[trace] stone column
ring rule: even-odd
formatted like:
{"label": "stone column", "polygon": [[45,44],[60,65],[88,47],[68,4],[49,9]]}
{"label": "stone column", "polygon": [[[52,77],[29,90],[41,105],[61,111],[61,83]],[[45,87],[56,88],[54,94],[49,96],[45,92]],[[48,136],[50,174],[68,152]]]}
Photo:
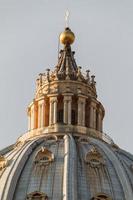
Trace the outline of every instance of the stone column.
{"label": "stone column", "polygon": [[82,102],[78,100],[78,124],[79,126],[82,125],[82,114],[81,116],[82,110]]}
{"label": "stone column", "polygon": [[85,102],[86,104],[85,100],[82,105],[83,112],[82,121],[82,126],[85,126]]}
{"label": "stone column", "polygon": [[45,99],[43,99],[42,102],[42,109],[41,116],[42,120],[41,123],[41,127],[44,127],[45,125]]}
{"label": "stone column", "polygon": [[28,130],[32,129],[31,128],[31,118],[32,117],[28,116]]}
{"label": "stone column", "polygon": [[85,110],[86,96],[78,96],[78,125],[81,126],[85,126]]}
{"label": "stone column", "polygon": [[28,107],[27,111],[28,119],[28,131],[31,130],[31,108]]}
{"label": "stone column", "polygon": [[91,101],[90,106],[90,120],[89,127],[92,128],[96,128],[96,103],[93,99],[93,101]]}
{"label": "stone column", "polygon": [[97,118],[98,116],[97,121],[97,130],[102,132],[102,122],[103,124],[102,117],[102,113],[103,115],[101,108],[99,108],[98,110],[98,114]]}
{"label": "stone column", "polygon": [[49,125],[51,125],[57,123],[57,96],[50,96],[50,102],[49,117]]}
{"label": "stone column", "polygon": [[34,102],[34,129],[38,128],[38,107],[37,102]]}
{"label": "stone column", "polygon": [[100,131],[101,131],[101,116],[98,110],[97,121],[97,130]]}
{"label": "stone column", "polygon": [[91,104],[90,107],[90,118],[89,127],[92,128],[93,128],[93,108]]}
{"label": "stone column", "polygon": [[34,129],[38,127],[38,111],[37,113],[38,110],[37,105],[35,100],[34,100],[32,105],[31,106],[31,129]]}
{"label": "stone column", "polygon": [[63,100],[64,104],[64,111],[63,122],[66,124],[71,124],[71,117],[72,107],[71,109],[72,105],[71,106],[72,102],[72,94],[71,93],[67,93],[65,94],[64,95],[64,102]]}
{"label": "stone column", "polygon": [[41,99],[40,101],[39,99],[38,106],[38,127],[40,128],[46,126],[44,124],[45,118],[44,120],[45,116],[45,99]]}
{"label": "stone column", "polygon": [[31,106],[31,129],[33,129],[33,108]]}
{"label": "stone column", "polygon": [[68,123],[70,126],[71,122],[71,110],[72,112],[71,106],[71,102],[73,101],[69,100],[68,103]]}
{"label": "stone column", "polygon": [[41,126],[41,105],[39,101],[38,103],[38,128],[42,127]]}
{"label": "stone column", "polygon": [[101,123],[100,130],[102,133],[103,129],[103,119],[101,119]]}
{"label": "stone column", "polygon": [[53,102],[50,98],[50,102],[49,113],[49,125],[52,125],[53,121]]}
{"label": "stone column", "polygon": [[66,125],[68,122],[68,102],[65,98],[64,96],[64,111],[63,116],[64,114],[63,119],[63,121]]}
{"label": "stone column", "polygon": [[96,129],[96,108],[94,106],[93,111],[93,128]]}
{"label": "stone column", "polygon": [[54,124],[57,123],[57,99],[58,98],[54,99],[53,104],[53,111],[54,109],[53,118],[53,122]]}

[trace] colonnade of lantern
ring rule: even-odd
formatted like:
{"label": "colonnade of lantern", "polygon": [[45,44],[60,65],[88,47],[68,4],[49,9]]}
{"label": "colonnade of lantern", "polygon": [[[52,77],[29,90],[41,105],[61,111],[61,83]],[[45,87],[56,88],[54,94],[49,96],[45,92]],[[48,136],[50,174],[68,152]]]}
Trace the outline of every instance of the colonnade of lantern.
{"label": "colonnade of lantern", "polygon": [[28,121],[29,126],[29,130],[51,126],[60,122],[65,125],[73,125],[82,126],[90,128],[95,129],[102,132],[102,124],[104,113],[102,105],[97,101],[93,99],[90,99],[86,96],[82,95],[78,95],[76,96],[70,93],[66,93],[61,96],[61,99],[59,95],[49,95],[46,97],[41,99],[35,100],[31,104],[28,109],[28,113],[29,123]]}

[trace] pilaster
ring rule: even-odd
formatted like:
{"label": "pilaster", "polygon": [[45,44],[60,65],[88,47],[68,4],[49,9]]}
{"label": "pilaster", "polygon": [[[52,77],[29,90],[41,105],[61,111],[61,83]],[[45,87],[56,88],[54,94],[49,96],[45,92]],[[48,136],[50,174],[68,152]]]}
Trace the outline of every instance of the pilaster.
{"label": "pilaster", "polygon": [[95,129],[96,127],[96,102],[94,100],[90,102],[90,118],[89,127]]}
{"label": "pilaster", "polygon": [[81,126],[85,126],[85,109],[86,99],[87,97],[83,95],[78,95],[78,125]]}
{"label": "pilaster", "polygon": [[50,102],[49,115],[49,125],[51,125],[57,123],[57,95],[55,96],[51,96],[49,97],[50,101],[49,99]]}
{"label": "pilaster", "polygon": [[37,102],[34,100],[33,99],[33,104],[31,106],[31,129],[36,129],[38,126],[38,113]]}
{"label": "pilaster", "polygon": [[66,124],[71,124],[71,119],[72,105],[72,94],[70,93],[65,93],[63,94],[64,98],[63,103],[64,103],[64,107],[63,122]]}

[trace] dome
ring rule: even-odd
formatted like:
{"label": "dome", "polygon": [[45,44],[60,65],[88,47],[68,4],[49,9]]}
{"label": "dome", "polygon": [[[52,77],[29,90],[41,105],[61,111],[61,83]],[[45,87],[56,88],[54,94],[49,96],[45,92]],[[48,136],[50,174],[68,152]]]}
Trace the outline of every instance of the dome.
{"label": "dome", "polygon": [[0,151],[0,199],[3,200],[77,200],[133,200],[133,155],[123,150],[119,147],[114,142],[103,130],[103,122],[105,114],[105,110],[103,105],[98,99],[96,87],[95,76],[90,74],[89,69],[85,72],[77,64],[74,57],[75,52],[71,51],[71,42],[64,45],[64,49],[60,51],[58,62],[53,71],[47,69],[45,73],[40,73],[36,81],[36,89],[33,101],[29,104],[27,109],[28,121],[28,131],[19,137],[14,144]]}
{"label": "dome", "polygon": [[[105,199],[114,200],[131,200],[133,196],[133,170],[132,166],[133,160],[133,156],[113,144],[110,144],[104,141],[86,136],[59,133],[58,135],[42,135],[33,138],[23,143],[7,148],[1,152],[7,161],[7,165],[1,170],[0,199],[4,200],[11,199],[15,200],[34,199],[53,199],[57,200],[62,199],[87,200],[96,199],[101,200]],[[34,198],[34,196],[38,196],[38,198]]]}

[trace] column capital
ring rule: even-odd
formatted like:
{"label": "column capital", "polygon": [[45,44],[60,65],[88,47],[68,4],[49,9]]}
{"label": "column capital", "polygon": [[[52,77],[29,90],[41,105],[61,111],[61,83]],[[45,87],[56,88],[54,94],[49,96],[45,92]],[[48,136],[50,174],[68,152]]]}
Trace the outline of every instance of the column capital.
{"label": "column capital", "polygon": [[78,125],[81,126],[85,126],[85,107],[87,96],[83,95],[79,94],[81,95],[78,95]]}
{"label": "column capital", "polygon": [[80,94],[76,95],[80,98],[87,99],[88,97],[88,96]]}
{"label": "column capital", "polygon": [[50,96],[49,99],[50,97],[50,102],[57,102],[58,101],[57,96]]}
{"label": "column capital", "polygon": [[78,95],[78,103],[82,103],[85,104],[86,103],[86,99],[89,97],[82,95]]}
{"label": "column capital", "polygon": [[98,108],[98,113],[102,115],[103,114],[103,110],[99,107]]}
{"label": "column capital", "polygon": [[45,98],[38,100],[38,103],[39,105],[44,103],[45,102]]}
{"label": "column capital", "polygon": [[27,109],[27,115],[30,116],[31,114],[31,107],[28,106]]}
{"label": "column capital", "polygon": [[31,106],[31,109],[34,109],[36,112],[37,110],[38,105],[36,100],[33,100],[33,102]]}
{"label": "column capital", "polygon": [[73,94],[71,93],[63,93],[63,97],[64,97],[63,101],[71,101],[72,99]]}
{"label": "column capital", "polygon": [[93,100],[91,100],[90,103],[90,107],[92,107],[96,109],[97,107],[97,101]]}
{"label": "column capital", "polygon": [[55,93],[57,94],[48,94],[47,97],[52,98],[52,97],[56,97],[60,94]]}
{"label": "column capital", "polygon": [[105,110],[102,104],[99,102],[98,105],[98,109],[100,112],[101,113],[104,115],[105,115]]}
{"label": "column capital", "polygon": [[87,96],[83,95],[79,94],[81,95],[78,95],[78,102],[85,103],[87,98],[89,98]]}

